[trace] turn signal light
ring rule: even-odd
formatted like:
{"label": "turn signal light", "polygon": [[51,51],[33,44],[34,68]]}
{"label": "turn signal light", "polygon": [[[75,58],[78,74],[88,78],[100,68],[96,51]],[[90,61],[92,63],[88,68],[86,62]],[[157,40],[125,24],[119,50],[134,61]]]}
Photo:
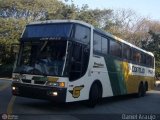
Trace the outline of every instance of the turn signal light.
{"label": "turn signal light", "polygon": [[59,82],[59,86],[61,87],[65,87],[65,82]]}

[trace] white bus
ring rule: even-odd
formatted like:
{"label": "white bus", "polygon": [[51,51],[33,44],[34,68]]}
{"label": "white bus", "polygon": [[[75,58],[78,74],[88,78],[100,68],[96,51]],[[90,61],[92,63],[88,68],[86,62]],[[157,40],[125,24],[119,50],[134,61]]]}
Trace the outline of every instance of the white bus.
{"label": "white bus", "polygon": [[84,22],[75,20],[48,20],[50,21],[35,22],[27,25],[20,39],[20,50],[19,50],[13,73],[12,91],[13,95],[41,99],[49,99],[58,102],[70,102],[86,100],[90,106],[95,106],[99,99],[106,97],[116,96],[135,93],[140,97],[145,95],[146,91],[153,89],[154,85],[155,68],[154,61],[154,55],[150,52],[141,49],[125,41]]}

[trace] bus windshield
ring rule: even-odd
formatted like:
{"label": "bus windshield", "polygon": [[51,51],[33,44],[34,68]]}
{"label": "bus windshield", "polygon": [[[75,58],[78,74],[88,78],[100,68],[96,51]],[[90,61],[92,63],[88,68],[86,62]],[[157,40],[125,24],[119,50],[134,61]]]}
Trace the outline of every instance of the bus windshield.
{"label": "bus windshield", "polygon": [[15,72],[25,74],[29,74],[46,75],[59,76],[63,76],[63,69],[65,56],[66,50],[66,41],[53,41],[55,42],[47,41],[30,42],[32,41],[28,42],[26,42],[22,43],[20,52],[17,64],[17,66],[14,71]]}
{"label": "bus windshield", "polygon": [[72,28],[72,24],[66,23],[67,24],[62,23],[64,24],[60,23],[59,24],[55,23],[57,24],[45,24],[29,25],[27,26],[22,37],[25,38],[27,38],[42,37],[40,38],[45,37],[70,37],[70,33]]}

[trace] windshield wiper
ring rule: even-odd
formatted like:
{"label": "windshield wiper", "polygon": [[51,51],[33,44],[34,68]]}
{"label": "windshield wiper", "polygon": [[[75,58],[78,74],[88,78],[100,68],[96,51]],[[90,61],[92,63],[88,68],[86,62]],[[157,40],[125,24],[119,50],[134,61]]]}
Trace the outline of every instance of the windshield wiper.
{"label": "windshield wiper", "polygon": [[45,41],[40,50],[41,53],[46,46],[48,42],[49,41]]}

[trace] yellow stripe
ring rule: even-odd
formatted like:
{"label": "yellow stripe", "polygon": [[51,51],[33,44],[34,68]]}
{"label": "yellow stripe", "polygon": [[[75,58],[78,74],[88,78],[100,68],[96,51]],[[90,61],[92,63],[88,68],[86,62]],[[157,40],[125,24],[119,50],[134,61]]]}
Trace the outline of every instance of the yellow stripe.
{"label": "yellow stripe", "polygon": [[137,75],[131,75],[130,71],[131,72],[129,69],[129,65],[128,62],[122,62],[122,67],[125,80],[126,84],[127,92],[128,94],[132,93],[136,93],[138,92],[138,88],[141,81],[146,82],[148,82],[148,90],[150,90],[154,88],[154,77],[143,76]]}
{"label": "yellow stripe", "polygon": [[13,105],[16,98],[16,96],[12,96],[12,97],[8,105],[7,110],[7,114],[12,114],[13,112]]}
{"label": "yellow stripe", "polygon": [[48,81],[53,82],[57,82],[59,78],[57,77],[48,77]]}
{"label": "yellow stripe", "polygon": [[130,75],[128,78],[127,83],[127,87],[128,93],[133,93],[138,92],[138,88],[141,81],[145,82],[143,83],[148,82],[148,90],[150,90],[154,88],[154,78],[152,77],[142,76],[134,75]]}

